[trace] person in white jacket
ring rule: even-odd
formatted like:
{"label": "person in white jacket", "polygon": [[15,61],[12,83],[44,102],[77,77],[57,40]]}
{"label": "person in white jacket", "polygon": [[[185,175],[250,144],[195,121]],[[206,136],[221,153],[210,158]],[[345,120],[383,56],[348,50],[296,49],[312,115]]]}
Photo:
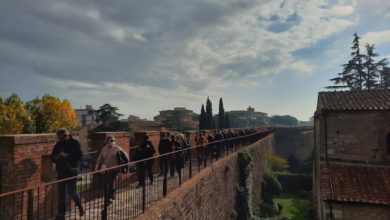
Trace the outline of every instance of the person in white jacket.
{"label": "person in white jacket", "polygon": [[[95,170],[101,170],[103,163],[106,169],[120,165],[118,159],[118,152],[121,151],[128,157],[128,155],[120,146],[116,145],[116,140],[114,136],[113,135],[109,135],[106,139],[106,144],[102,149],[98,157],[96,165]],[[108,171],[107,172],[105,177],[106,179],[106,200],[104,201],[108,201],[110,204],[115,198],[115,191],[114,182],[118,174],[118,169],[112,169]]]}

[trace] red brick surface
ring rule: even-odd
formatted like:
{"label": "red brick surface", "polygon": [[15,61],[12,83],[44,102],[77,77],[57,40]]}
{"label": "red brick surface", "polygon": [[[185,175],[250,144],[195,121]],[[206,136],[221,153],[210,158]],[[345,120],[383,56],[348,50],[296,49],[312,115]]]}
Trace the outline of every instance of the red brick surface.
{"label": "red brick surface", "polygon": [[[136,218],[142,220],[159,219],[236,219],[237,215],[235,209],[236,193],[238,182],[238,168],[237,157],[238,153],[234,153],[214,163],[197,174],[187,181],[183,183],[181,187],[168,194],[167,197],[158,202],[144,212],[147,213]],[[254,149],[253,164],[252,189],[252,203],[255,208],[255,200],[259,200],[261,193],[261,182],[263,173],[268,155],[272,152],[273,140],[273,134],[250,146]]]}

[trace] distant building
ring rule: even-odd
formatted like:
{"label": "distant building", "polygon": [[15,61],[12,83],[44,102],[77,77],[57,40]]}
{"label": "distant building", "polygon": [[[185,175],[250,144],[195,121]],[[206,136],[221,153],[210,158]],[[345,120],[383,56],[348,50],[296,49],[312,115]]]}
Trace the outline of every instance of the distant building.
{"label": "distant building", "polygon": [[84,126],[96,123],[95,121],[96,119],[96,109],[95,111],[92,107],[92,105],[86,105],[85,109],[76,109],[74,110],[76,114],[77,122],[77,126],[83,127]]}
{"label": "distant building", "polygon": [[147,120],[136,120],[130,121],[129,119],[129,125],[132,132],[149,131],[164,131],[166,130],[160,122],[153,121]]}
{"label": "distant building", "polygon": [[317,219],[321,220],[330,219],[351,219],[355,220],[366,219],[390,219],[390,115],[390,90],[366,90],[362,91],[320,92],[318,96],[317,108],[314,119],[315,127],[315,153],[313,183],[313,190]]}
{"label": "distant building", "polygon": [[129,122],[133,121],[137,121],[141,120],[141,118],[137,116],[131,115],[129,115],[128,120]]}
{"label": "distant building", "polygon": [[198,125],[198,121],[199,115],[195,113],[191,110],[189,110],[183,107],[176,107],[172,110],[166,110],[160,111],[159,115],[154,117],[155,122],[165,123],[173,117],[174,115],[179,118],[180,122],[183,126],[184,127],[188,129],[197,129]]}
{"label": "distant building", "polygon": [[267,118],[267,113],[261,112],[255,112],[255,109],[250,106],[249,106],[245,112],[245,110],[231,111],[226,113],[228,113],[230,117],[234,117],[234,116],[240,119],[247,120],[251,120],[262,119]]}
{"label": "distant building", "polygon": [[230,118],[234,118],[233,117],[244,120],[249,120],[266,119],[267,117],[267,113],[259,112],[255,112],[255,109],[250,106],[249,106],[246,111],[244,110],[238,110],[226,112],[228,113]]}
{"label": "distant building", "polygon": [[189,122],[193,120],[193,114],[194,114],[192,110],[189,110],[183,107],[175,107],[174,110],[166,110],[160,111],[160,113],[159,115],[154,117],[155,121],[163,122],[165,120],[170,117],[175,113],[177,113],[181,121],[185,122]]}

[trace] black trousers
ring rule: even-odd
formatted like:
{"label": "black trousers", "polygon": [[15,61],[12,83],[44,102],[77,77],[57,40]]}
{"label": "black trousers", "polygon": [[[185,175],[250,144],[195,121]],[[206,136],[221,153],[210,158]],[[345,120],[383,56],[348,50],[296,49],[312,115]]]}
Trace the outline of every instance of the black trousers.
{"label": "black trousers", "polygon": [[148,174],[149,179],[152,184],[153,182],[153,174],[152,170],[153,166],[153,161],[151,160],[147,161],[146,161],[138,163],[137,171],[138,173],[138,177],[139,185],[145,185],[145,172],[149,173]]}
{"label": "black trousers", "polygon": [[110,199],[114,199],[115,197],[115,191],[116,191],[114,186],[114,182],[118,174],[118,171],[116,170],[111,170],[106,173],[106,194],[105,196],[106,200],[104,201],[108,201]]}

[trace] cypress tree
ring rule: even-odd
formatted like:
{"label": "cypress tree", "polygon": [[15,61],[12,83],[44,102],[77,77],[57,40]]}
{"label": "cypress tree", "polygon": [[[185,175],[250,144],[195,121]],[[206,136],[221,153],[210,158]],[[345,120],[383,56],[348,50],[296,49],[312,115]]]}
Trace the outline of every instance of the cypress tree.
{"label": "cypress tree", "polygon": [[215,128],[215,124],[213,119],[212,108],[212,104],[208,96],[206,103],[206,116],[205,129],[213,129]]}
{"label": "cypress tree", "polygon": [[222,98],[220,98],[219,103],[219,107],[218,122],[218,128],[221,129],[225,128],[226,125],[225,120],[225,112],[224,110]]}
{"label": "cypress tree", "polygon": [[204,107],[204,106],[202,103],[201,111],[199,119],[199,130],[203,130],[205,129],[206,119],[206,113]]}

